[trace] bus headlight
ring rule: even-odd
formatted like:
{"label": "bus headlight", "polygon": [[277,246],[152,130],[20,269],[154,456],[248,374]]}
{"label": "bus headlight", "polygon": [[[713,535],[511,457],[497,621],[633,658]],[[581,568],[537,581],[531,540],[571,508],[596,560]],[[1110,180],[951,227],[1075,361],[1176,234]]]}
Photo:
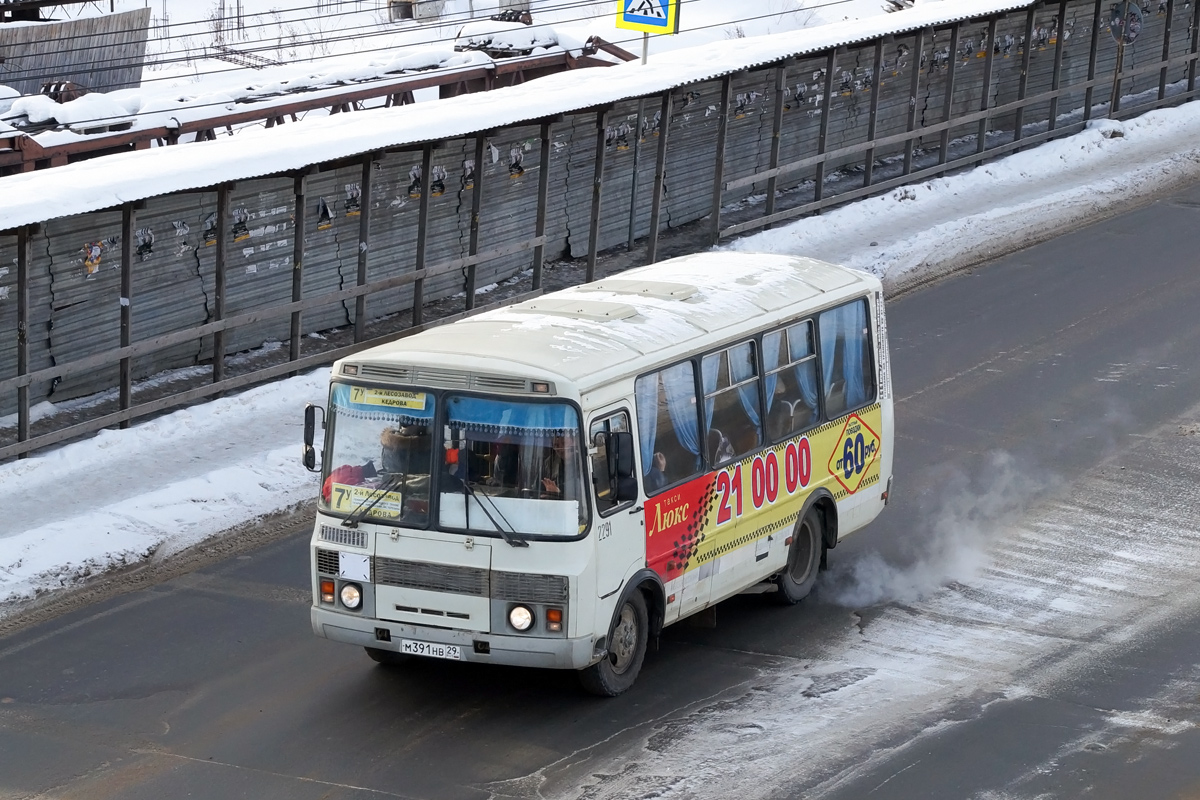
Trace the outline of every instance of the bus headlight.
{"label": "bus headlight", "polygon": [[362,601],[362,594],[361,589],[358,585],[351,583],[347,583],[342,586],[340,593],[341,602],[346,608],[354,610],[358,609],[361,605]]}
{"label": "bus headlight", "polygon": [[516,605],[509,612],[509,621],[513,628],[522,632],[530,629],[533,624],[534,619],[532,611],[528,607],[521,605]]}

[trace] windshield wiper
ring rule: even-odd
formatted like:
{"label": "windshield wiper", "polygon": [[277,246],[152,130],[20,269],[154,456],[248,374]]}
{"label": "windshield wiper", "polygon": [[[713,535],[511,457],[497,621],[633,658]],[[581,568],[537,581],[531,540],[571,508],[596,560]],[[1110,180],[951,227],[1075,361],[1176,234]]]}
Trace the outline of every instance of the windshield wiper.
{"label": "windshield wiper", "polygon": [[[495,528],[509,545],[515,547],[529,547],[528,541],[515,532],[515,527],[511,525],[488,495],[477,495],[468,480],[461,480],[465,493],[477,502]],[[490,506],[511,530],[507,531],[498,523],[481,500],[480,496],[486,498]],[[469,524],[469,501],[465,510]]]}
{"label": "windshield wiper", "polygon": [[[365,498],[341,524],[345,527],[356,528],[358,524],[387,494],[399,487],[406,477],[404,474],[396,474],[388,480],[376,487],[376,494],[372,497]],[[400,516],[403,517],[403,504],[402,502]]]}

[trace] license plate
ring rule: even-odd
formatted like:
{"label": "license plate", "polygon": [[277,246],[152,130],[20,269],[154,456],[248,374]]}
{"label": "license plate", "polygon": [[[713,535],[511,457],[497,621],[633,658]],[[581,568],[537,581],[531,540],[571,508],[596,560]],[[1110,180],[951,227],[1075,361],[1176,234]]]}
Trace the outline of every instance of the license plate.
{"label": "license plate", "polygon": [[401,653],[455,660],[461,660],[461,654],[459,646],[408,640],[401,640]]}

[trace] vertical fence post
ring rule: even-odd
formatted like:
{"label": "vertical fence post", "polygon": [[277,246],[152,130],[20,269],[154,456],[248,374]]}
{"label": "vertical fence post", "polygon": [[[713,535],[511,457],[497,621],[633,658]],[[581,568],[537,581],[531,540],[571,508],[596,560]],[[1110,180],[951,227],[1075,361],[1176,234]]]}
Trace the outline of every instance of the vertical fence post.
{"label": "vertical fence post", "polygon": [[647,263],[654,263],[657,259],[657,250],[662,201],[665,185],[666,156],[669,136],[673,91],[668,90],[662,97],[656,165],[647,256]]}
{"label": "vertical fence post", "polygon": [[[1054,92],[1058,92],[1061,87],[1061,76],[1065,42],[1066,24],[1065,18],[1067,10],[1068,0],[1062,0],[1059,6],[1057,18],[1057,29],[1054,61],[1051,87]],[[1059,97],[1056,93],[1051,99],[1049,108],[1048,131],[1056,128],[1059,104]]]}
{"label": "vertical fence post", "polygon": [[[906,129],[909,134],[913,133],[916,127],[918,94],[920,89],[920,73],[924,47],[925,28],[916,32],[912,57],[912,72],[910,82],[910,93]],[[910,135],[906,140],[905,145],[903,165],[903,175],[909,175],[912,170],[914,150],[914,137]]]}
{"label": "vertical fence post", "polygon": [[[779,165],[784,97],[786,90],[786,71],[789,61],[785,61],[778,66],[775,71],[775,91],[772,126],[772,137],[770,147],[769,169],[775,170]],[[765,216],[770,217],[775,210],[778,179],[776,175],[772,175],[768,180],[766,197]]]}
{"label": "vertical fence post", "polygon": [[724,178],[725,154],[731,94],[731,76],[727,75],[722,78],[721,96],[716,138],[714,180],[710,216],[711,242],[714,246],[720,242],[721,210]]}
{"label": "vertical fence post", "polygon": [[[832,106],[832,101],[834,81],[834,73],[836,69],[836,48],[831,48],[826,58],[826,71],[820,116],[818,138],[818,155],[822,155],[826,152],[828,135],[830,110]],[[825,175],[825,161],[821,160],[815,167],[813,202],[822,200]]]}
{"label": "vertical fence post", "polygon": [[[305,253],[306,219],[306,198],[307,178],[304,174],[294,177],[294,201],[292,293],[291,298],[294,303],[303,299],[303,264]],[[297,310],[292,312],[290,320],[289,361],[297,361],[301,356],[302,324],[302,312]]]}
{"label": "vertical fence post", "polygon": [[605,151],[608,111],[606,109],[596,113],[596,133],[593,187],[589,226],[589,246],[586,270],[585,283],[595,280],[595,271],[599,242],[599,229],[603,178],[605,159]]}
{"label": "vertical fence post", "polygon": [[[30,269],[32,258],[31,226],[23,226],[18,229],[16,302],[17,306],[17,377],[27,376],[29,370],[29,341],[28,337],[30,300]],[[24,384],[17,387],[17,439],[19,443],[27,441],[30,437],[30,385]],[[19,458],[27,458],[28,452],[21,452]]]}
{"label": "vertical fence post", "polygon": [[1088,86],[1085,93],[1083,121],[1087,123],[1091,118],[1094,99],[1094,87],[1092,83],[1096,76],[1097,63],[1102,11],[1105,0],[1097,0],[1093,12],[1088,70],[1087,74]]}
{"label": "vertical fence post", "polygon": [[[987,38],[984,71],[981,93],[980,111],[987,112],[990,106],[995,51],[996,45],[997,17],[990,17]],[[986,149],[986,136],[989,118],[986,113],[978,124],[977,143],[977,155],[982,155]],[[975,163],[981,164],[982,160]]]}
{"label": "vertical fence post", "polygon": [[[423,146],[421,171],[422,179],[416,248],[415,271],[421,273],[425,269],[428,238],[428,226],[432,163],[432,143],[427,143]],[[412,324],[415,326],[423,324],[424,286],[424,277],[418,277],[414,284],[414,290],[412,316]]]}
{"label": "vertical fence post", "polygon": [[[952,116],[952,110],[954,99],[956,71],[960,39],[961,23],[957,22],[952,26],[947,67],[947,75],[943,106],[942,122],[948,123]],[[948,127],[942,131],[939,149],[939,165],[946,164],[950,137],[950,129]]]}
{"label": "vertical fence post", "polygon": [[[225,314],[227,255],[229,243],[232,183],[219,185],[217,193],[217,218],[214,287],[214,296],[213,321],[223,321]],[[227,336],[225,329],[214,332],[213,343],[212,383],[218,383],[225,378],[224,359]]]}
{"label": "vertical fence post", "polygon": [[[882,82],[884,37],[878,37],[875,42],[872,80],[868,122],[867,141],[873,142],[877,134],[879,98]],[[870,186],[873,180],[874,156],[874,146],[865,152],[863,187]]]}
{"label": "vertical fence post", "polygon": [[[133,203],[125,203],[122,208],[122,234],[120,292],[120,347],[125,348],[131,345],[131,316],[133,241],[136,221],[136,215]],[[132,386],[131,359],[127,356],[120,359],[119,372],[119,410],[126,411],[131,407],[131,392]],[[130,422],[126,419],[118,423],[121,430],[129,427]]]}
{"label": "vertical fence post", "polygon": [[640,148],[643,129],[644,110],[645,98],[638,98],[637,117],[634,131],[630,205],[627,238],[627,249],[632,250],[634,244],[636,231],[636,220],[637,198],[639,183]]}
{"label": "vertical fence post", "polygon": [[[472,200],[469,245],[469,256],[473,257],[478,254],[480,227],[480,217],[482,198],[482,184],[484,173],[484,152],[486,136],[483,132],[476,135],[474,155],[474,184],[472,188]],[[475,293],[476,287],[477,265],[473,262],[467,266],[465,293],[465,308],[469,311],[475,308]]]}
{"label": "vertical fence post", "polygon": [[[357,269],[357,286],[362,287],[368,283],[370,228],[370,215],[372,192],[373,155],[369,153],[363,156],[359,192],[359,219]],[[355,299],[354,342],[358,343],[364,341],[367,309],[367,295],[359,294]],[[422,172],[422,202],[427,193],[426,189],[429,183],[428,172]]]}
{"label": "vertical fence post", "polygon": [[1023,130],[1025,106],[1027,91],[1035,22],[1035,8],[1031,6],[1027,11],[1025,28],[1021,70],[1019,78],[1017,99],[1022,104],[1016,109],[1014,125],[1014,141],[1018,141],[1023,138]]}
{"label": "vertical fence post", "polygon": [[[535,230],[535,236],[540,238],[545,235],[548,209],[549,176],[551,152],[550,121],[543,121],[541,125],[541,137],[538,194]],[[533,254],[533,290],[542,289],[545,248],[544,243],[535,246]]]}
{"label": "vertical fence post", "polygon": [[1200,57],[1200,2],[1193,2],[1192,7],[1193,13],[1191,23],[1191,35],[1190,52],[1193,57],[1188,66],[1188,79],[1187,90],[1190,98],[1195,92],[1197,68],[1197,57]]}
{"label": "vertical fence post", "polygon": [[1162,60],[1163,64],[1160,73],[1158,92],[1158,99],[1161,103],[1165,98],[1168,73],[1167,63],[1170,58],[1172,31],[1172,24],[1175,4],[1174,0],[1167,0],[1165,25],[1163,35]]}

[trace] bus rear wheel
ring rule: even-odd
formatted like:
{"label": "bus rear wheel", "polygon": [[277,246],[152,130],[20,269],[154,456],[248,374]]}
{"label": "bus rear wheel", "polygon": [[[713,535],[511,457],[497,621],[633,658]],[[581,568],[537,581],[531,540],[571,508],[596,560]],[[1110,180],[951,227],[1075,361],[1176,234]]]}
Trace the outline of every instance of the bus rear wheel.
{"label": "bus rear wheel", "polygon": [[809,595],[815,583],[824,553],[823,527],[820,516],[815,508],[810,508],[795,530],[786,568],[775,578],[779,589],[774,595],[778,602],[785,605],[795,605]]}
{"label": "bus rear wheel", "polygon": [[597,663],[579,671],[580,682],[585,690],[595,695],[606,697],[614,697],[629,689],[634,683],[642,665],[647,647],[648,633],[648,614],[645,600],[640,590],[634,590],[623,602],[607,638],[608,654]]}

